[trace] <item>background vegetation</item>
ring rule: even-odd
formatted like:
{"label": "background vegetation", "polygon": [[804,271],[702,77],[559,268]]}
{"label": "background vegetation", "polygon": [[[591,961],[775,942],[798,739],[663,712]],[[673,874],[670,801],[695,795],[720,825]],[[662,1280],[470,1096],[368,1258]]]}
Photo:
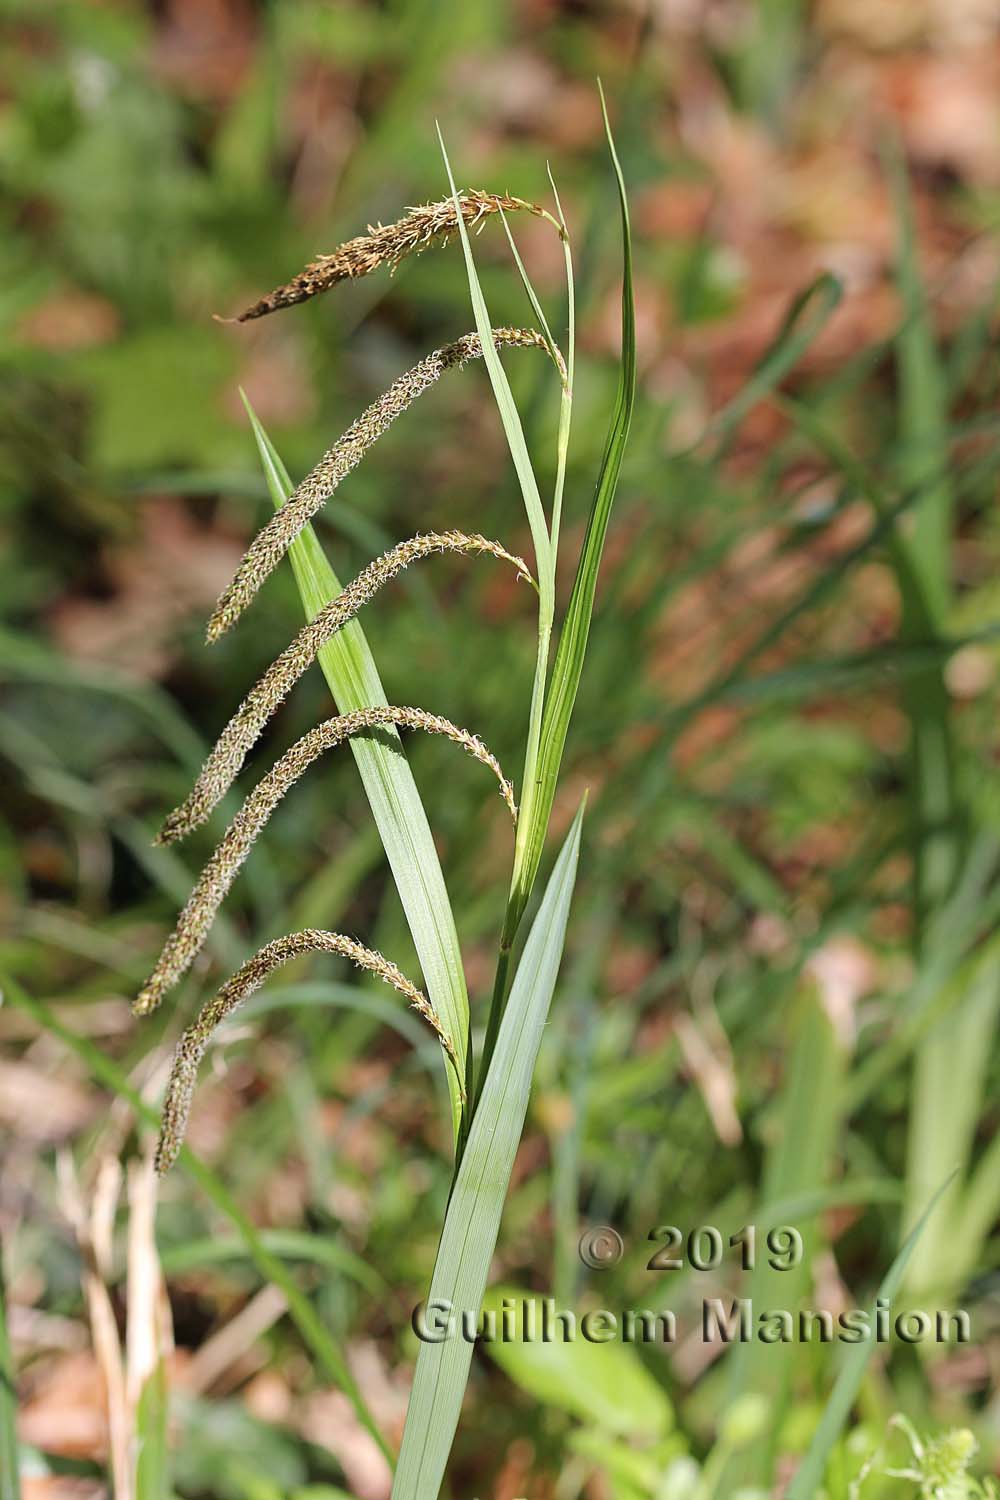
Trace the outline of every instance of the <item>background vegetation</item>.
{"label": "background vegetation", "polygon": [[[759,1347],[720,1354],[692,1335],[703,1296],[864,1306],[932,1192],[960,1167],[908,1266],[907,1299],[971,1311],[974,1347],[876,1355],[825,1480],[837,1500],[878,1442],[898,1467],[908,1451],[888,1419],[904,1410],[922,1433],[971,1426],[983,1473],[997,1460],[997,1046],[1000,819],[995,728],[1000,527],[996,514],[1000,23],[992,0],[662,0],[656,4],[191,0],[2,0],[0,65],[0,503],[2,514],[0,957],[11,974],[0,1019],[1,1225],[28,1497],[103,1494],[120,1440],[105,1400],[110,1333],[129,1322],[131,1377],[168,1319],[126,1304],[125,1261],[163,1272],[169,1293],[172,1495],[232,1500],[388,1494],[388,1468],[331,1375],[340,1349],[390,1443],[400,1434],[415,1352],[408,1315],[427,1287],[450,1178],[448,1115],[436,1045],[396,1003],[327,960],[300,962],[220,1038],[196,1102],[190,1143],[216,1176],[171,1175],[160,1193],[154,1253],[136,1158],[146,1138],[105,1064],[157,1102],[167,1042],[213,984],[269,936],[313,923],[356,933],[414,973],[412,949],[350,757],[330,757],[282,806],[228,902],[205,962],[155,1023],[134,1024],[127,1008],[211,843],[208,830],[178,852],[149,846],[218,730],[301,616],[290,569],[279,569],[234,635],[206,650],[203,621],[270,503],[238,392],[242,385],[295,478],[403,368],[474,326],[456,246],[245,328],[215,324],[343,238],[446,190],[433,122],[440,118],[460,183],[545,200],[550,159],[576,245],[581,344],[564,528],[570,553],[580,539],[617,376],[618,216],[593,77],[602,74],[634,211],[640,390],[553,831],[564,833],[584,786],[591,794],[568,944],[498,1245],[494,1280],[581,1306],[670,1305],[690,1335],[671,1350],[611,1351],[588,1371],[478,1354],[450,1471],[453,1495],[639,1497],[781,1492],[825,1407],[843,1350]],[[483,370],[443,378],[327,505],[319,532],[342,578],[399,537],[459,525],[531,551],[514,478]],[[508,769],[518,764],[535,646],[524,594],[493,566],[442,558],[405,577],[363,620],[391,700],[420,703],[482,733]],[[481,1025],[510,861],[503,804],[440,743],[410,741],[410,756],[441,851]],[[648,1272],[653,1226],[762,1223],[766,1204],[803,1230],[809,1255],[801,1275]],[[284,1261],[333,1350],[325,1365],[225,1212],[225,1188]],[[504,361],[544,466],[557,414],[538,361],[514,350]],[[526,320],[501,229],[487,226],[475,249],[494,321]],[[257,765],[330,711],[324,680],[313,671],[279,714]],[[523,222],[517,238],[536,287],[559,299],[562,253],[546,225]],[[590,1272],[576,1253],[582,1228],[613,1224],[627,1247],[618,1267]],[[862,1495],[913,1494],[876,1464]],[[144,1452],[155,1453],[162,1406],[147,1390]],[[779,352],[773,346],[796,295],[812,288]]]}

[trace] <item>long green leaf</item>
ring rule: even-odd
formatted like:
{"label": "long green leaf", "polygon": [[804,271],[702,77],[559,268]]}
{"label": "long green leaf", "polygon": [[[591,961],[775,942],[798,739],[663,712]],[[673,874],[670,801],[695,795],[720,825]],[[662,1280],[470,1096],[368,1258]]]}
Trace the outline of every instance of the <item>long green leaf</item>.
{"label": "long green leaf", "polygon": [[[786,1500],[814,1500],[821,1489],[827,1459],[848,1417],[861,1385],[867,1366],[875,1347],[874,1338],[852,1347],[845,1361],[806,1454],[787,1491]],[[878,1290],[877,1299],[891,1299],[899,1289],[907,1263],[927,1222],[953,1178],[952,1173],[937,1190],[918,1221],[904,1242]]]}
{"label": "long green leaf", "polygon": [[459,202],[454,177],[439,126],[438,136],[454,203],[459,234],[465,259],[473,311],[484,360],[521,489],[533,541],[540,594],[544,603],[547,589],[551,597],[552,577],[551,547],[543,508],[523,429],[511,389],[492,336],[492,325],[473,259],[470,240]]}
{"label": "long green leaf", "polygon": [[[898,283],[906,317],[896,340],[901,478],[919,492],[908,546],[932,613],[931,637],[945,630],[952,596],[952,527],[956,491],[949,472],[948,395],[927,296],[920,273],[911,198],[903,156],[894,142],[884,152],[896,207],[899,246]],[[917,962],[922,966],[931,958],[934,925],[962,873],[968,816],[959,741],[952,728],[952,703],[940,661],[905,682],[902,702],[910,724],[909,805],[913,856],[914,936]],[[939,1180],[950,1164],[968,1160],[983,1091],[990,1041],[1000,998],[1000,979],[996,971],[984,973],[955,1008],[924,1038],[916,1054],[910,1104],[905,1222],[913,1222],[930,1184]],[[907,1279],[913,1293],[942,1285],[944,1267],[951,1269],[950,1236],[959,1214],[960,1182],[949,1192],[945,1215],[931,1226],[912,1257]],[[901,579],[902,636],[912,640],[921,629],[905,580]]]}
{"label": "long green leaf", "polygon": [[[289,1260],[304,1260],[350,1277],[376,1297],[381,1299],[389,1292],[384,1278],[361,1256],[326,1236],[292,1229],[267,1229],[259,1231],[260,1241],[268,1250]],[[161,1265],[165,1276],[176,1276],[212,1265],[250,1258],[246,1243],[240,1236],[217,1236],[193,1239],[160,1252]]]}
{"label": "long green leaf", "polygon": [[747,381],[732,399],[716,412],[698,442],[711,435],[724,443],[750,410],[774,389],[798,362],[826,325],[840,303],[843,293],[842,285],[830,272],[823,272],[795,296],[774,338],[757,363]]}
{"label": "long green leaf", "polygon": [[[805,404],[779,396],[774,398],[774,404],[840,471],[849,484],[870,502],[880,521],[886,521],[892,514],[892,501],[868,466],[855,455],[834,429]],[[933,610],[922,579],[915,566],[909,546],[896,524],[887,533],[886,540],[899,588],[909,611],[911,637],[927,644],[933,635]]]}
{"label": "long green leaf", "polygon": [[922,493],[914,512],[911,543],[914,562],[920,572],[936,618],[942,623],[951,595],[951,523],[953,497],[948,470],[948,400],[926,294],[917,260],[917,245],[909,186],[901,153],[890,146],[885,154],[898,224],[899,261],[897,279],[905,313],[895,345],[899,380],[899,433],[902,449],[901,469],[904,485],[921,487]]}
{"label": "long green leaf", "polygon": [[[762,1184],[761,1224],[778,1224],[772,1205],[825,1187],[830,1178],[841,1111],[846,1056],[822,1000],[811,989],[800,1000],[794,1026],[794,1040],[782,1089],[778,1129],[767,1153]],[[772,1418],[758,1438],[735,1456],[725,1474],[726,1488],[715,1491],[719,1497],[744,1485],[768,1485],[773,1472],[774,1446],[781,1431],[790,1397],[795,1351],[791,1344],[770,1346],[756,1341],[735,1350],[729,1393],[731,1401],[750,1392],[768,1399]],[[810,1283],[816,1240],[815,1226],[807,1225],[802,1231],[804,1249],[799,1263],[787,1270],[776,1270],[764,1256],[757,1260],[748,1292],[755,1308],[799,1306]]]}
{"label": "long green leaf", "polygon": [[[560,963],[577,865],[583,809],[581,805],[558,859],[524,949],[500,1029],[492,1063],[473,1119],[450,1199],[429,1292],[431,1305],[450,1304],[459,1319],[463,1310],[479,1314],[514,1159],[523,1126],[535,1062]],[[433,1500],[439,1493],[458,1420],[471,1360],[472,1345],[460,1336],[438,1343],[421,1343],[392,1494],[393,1500]]]}
{"label": "long green leaf", "polygon": [[171,1500],[172,1490],[170,1475],[168,1424],[169,1419],[168,1386],[164,1361],[160,1359],[142,1389],[136,1415],[136,1434],[138,1445],[136,1464],[136,1500]]}
{"label": "long green leaf", "polygon": [[605,124],[619,197],[623,250],[622,316],[622,352],[618,386],[603,457],[566,618],[562,626],[543,717],[534,798],[529,808],[525,798],[518,827],[515,866],[502,946],[509,951],[537,873],[555,793],[564,746],[582,672],[592,616],[597,578],[634,407],[636,372],[635,321],[629,215],[623,176],[605,110]]}
{"label": "long green leaf", "polygon": [[[423,805],[396,730],[386,728],[376,736],[353,736],[350,742],[415,945],[428,995],[454,1044],[461,1076],[466,1071],[469,1039],[469,1003],[455,923],[435,844]],[[319,662],[340,712],[388,703],[368,643],[357,620],[352,620],[319,652]],[[290,548],[290,558],[308,618],[312,618],[342,589],[311,527],[307,525]],[[250,406],[246,403],[274,506],[283,504],[294,489],[285,467]],[[445,1059],[455,1135],[460,1131],[463,1108],[462,1094],[454,1068]]]}
{"label": "long green leaf", "polygon": [[[248,1255],[264,1279],[277,1285],[286,1297],[289,1314],[321,1369],[348,1395],[360,1420],[391,1462],[393,1457],[370,1413],[341,1350],[281,1260],[266,1245],[260,1233],[240,1208],[216,1174],[188,1147],[183,1145],[177,1161],[219,1211],[231,1223],[246,1246]],[[74,1032],[43,1002],[29,995],[7,975],[2,977],[2,998],[31,1015],[45,1031],[59,1039],[78,1057],[93,1078],[130,1104],[137,1117],[153,1128],[159,1128],[159,1116],[131,1084],[120,1068],[87,1038]]]}
{"label": "long green leaf", "polygon": [[[494,396],[520,485],[534,545],[539,591],[539,602],[536,655],[521,791],[518,832],[515,842],[515,870],[522,829],[536,822],[539,788],[538,760],[543,732],[547,677],[554,613],[555,555],[553,536],[558,534],[558,511],[561,506],[561,475],[553,515],[553,532],[550,536],[520,417],[507,378],[493,341],[491,322],[477,273],[468,234],[460,208],[452,171],[439,127],[438,135],[451,188],[465,261],[473,311]],[[488,1021],[483,1064],[479,1077],[480,1087],[494,1044],[502,994],[495,993]],[[560,424],[560,470],[564,472],[565,448],[569,436],[565,418]],[[506,981],[506,964],[502,957],[497,979],[502,990]]]}
{"label": "long green leaf", "polygon": [[997,1219],[1000,1202],[1000,1133],[993,1138],[975,1167],[962,1200],[960,1216],[956,1224],[955,1239],[959,1274],[970,1274],[975,1268],[983,1246],[989,1244],[990,1234]]}
{"label": "long green leaf", "polygon": [[0,1500],[20,1500],[18,1449],[16,1430],[16,1418],[17,1396],[12,1352],[7,1323],[6,1298],[2,1258],[2,1245],[0,1245]]}

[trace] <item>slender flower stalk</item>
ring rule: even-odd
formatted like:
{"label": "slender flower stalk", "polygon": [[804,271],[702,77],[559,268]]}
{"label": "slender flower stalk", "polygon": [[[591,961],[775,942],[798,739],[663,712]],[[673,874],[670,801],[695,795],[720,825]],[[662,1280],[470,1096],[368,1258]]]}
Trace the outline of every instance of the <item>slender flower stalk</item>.
{"label": "slender flower stalk", "polygon": [[204,1007],[195,1022],[183,1034],[176,1049],[165,1098],[155,1160],[156,1171],[163,1175],[177,1159],[186,1130],[199,1066],[216,1028],[262,985],[274,969],[305,953],[326,952],[345,957],[398,991],[432,1025],[453,1065],[458,1068],[454,1045],[424,994],[381,954],[346,936],[322,929],[307,929],[273,940],[248,960]]}
{"label": "slender flower stalk", "polygon": [[158,1006],[164,995],[182,977],[202,947],[218,911],[258,835],[283,797],[320,755],[358,733],[394,725],[446,736],[491,770],[500,782],[501,794],[516,826],[517,811],[512,787],[496,759],[479,738],[442,717],[414,707],[378,706],[359,710],[327,720],[300,738],[276,763],[247,798],[201,874],[150,977],[132,1005],[135,1015],[147,1014]]}
{"label": "slender flower stalk", "polygon": [[532,582],[527,565],[496,542],[475,534],[453,532],[421,534],[397,545],[368,565],[357,578],[300,630],[296,637],[256,684],[220,736],[186,801],[167,818],[156,842],[163,844],[173,842],[204,822],[241,769],[247,754],[265,725],[300,676],[305,672],[323,646],[388,582],[413,561],[439,552],[485,553],[512,564],[520,576]]}
{"label": "slender flower stalk", "polygon": [[[211,643],[231,628],[286,552],[291,543],[390,425],[448,370],[460,368],[469,361],[483,356],[480,335],[473,333],[432,352],[394,382],[382,396],[368,406],[297,487],[292,495],[256,535],[233,579],[220,598],[207,626],[207,638]],[[500,347],[533,347],[554,350],[543,335],[531,329],[501,327],[493,330],[493,339]],[[562,376],[566,372],[557,348],[553,354]]]}
{"label": "slender flower stalk", "polygon": [[[411,207],[403,217],[388,225],[369,226],[367,234],[350,239],[328,254],[320,256],[297,275],[243,311],[235,321],[248,321],[309,299],[345,280],[361,278],[386,265],[392,271],[408,256],[420,253],[434,243],[445,245],[456,229],[458,221],[454,200],[450,197],[437,202]],[[471,189],[457,196],[463,223],[470,228],[479,227],[486,218],[500,211],[522,211],[548,217],[541,208],[523,199]]]}

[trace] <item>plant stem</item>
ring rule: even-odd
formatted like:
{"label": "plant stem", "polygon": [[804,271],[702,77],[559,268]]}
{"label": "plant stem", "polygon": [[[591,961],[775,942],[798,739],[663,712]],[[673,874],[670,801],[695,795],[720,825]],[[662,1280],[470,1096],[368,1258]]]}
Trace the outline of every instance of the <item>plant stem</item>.
{"label": "plant stem", "polygon": [[0,1247],[0,1500],[20,1500],[18,1452],[16,1432],[16,1386],[12,1352],[7,1323],[6,1296],[3,1267],[2,1244]]}

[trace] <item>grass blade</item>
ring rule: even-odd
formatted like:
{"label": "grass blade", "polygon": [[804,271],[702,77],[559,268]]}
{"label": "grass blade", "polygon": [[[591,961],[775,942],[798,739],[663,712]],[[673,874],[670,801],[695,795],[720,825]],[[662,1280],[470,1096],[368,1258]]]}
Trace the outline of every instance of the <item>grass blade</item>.
{"label": "grass blade", "polygon": [[905,166],[897,148],[885,152],[898,223],[899,260],[897,278],[905,315],[895,342],[899,381],[899,435],[903,451],[902,476],[905,487],[919,487],[922,494],[914,512],[911,549],[936,619],[942,624],[951,596],[950,564],[953,499],[948,474],[948,401],[926,294],[919,271],[913,213]]}
{"label": "grass blade", "polygon": [[[499,1034],[491,1066],[472,1123],[450,1199],[429,1293],[431,1303],[449,1302],[459,1316],[463,1308],[479,1313],[514,1159],[523,1126],[535,1062],[560,963],[577,865],[583,810],[581,805],[558,859],[521,958]],[[432,1500],[439,1493],[458,1420],[472,1355],[472,1345],[460,1336],[441,1343],[421,1343],[391,1500]]]}
{"label": "grass blade", "polygon": [[842,299],[842,284],[830,272],[824,272],[807,285],[793,300],[775,337],[738,393],[714,415],[699,442],[709,435],[717,437],[721,446],[753,407],[773,390],[798,362],[829,321]]}
{"label": "grass blade", "polygon": [[[320,1368],[349,1398],[359,1419],[391,1463],[392,1454],[377,1427],[339,1347],[281,1260],[268,1248],[258,1230],[240,1208],[216,1174],[187,1146],[182,1146],[178,1159],[180,1166],[189,1174],[217,1209],[233,1225],[262,1277],[278,1286],[286,1297],[289,1314]],[[160,1122],[158,1112],[142,1098],[119,1067],[90,1040],[71,1031],[48,1006],[28,994],[7,975],[2,976],[2,998],[29,1014],[49,1034],[56,1037],[77,1056],[92,1078],[130,1104],[138,1119],[157,1130]]]}
{"label": "grass blade", "polygon": [[[761,1230],[787,1222],[777,1216],[771,1206],[824,1188],[830,1179],[841,1115],[846,1055],[822,1000],[811,989],[801,1000],[794,1023],[794,1040],[782,1089],[779,1130],[768,1150],[762,1186]],[[773,1475],[774,1446],[781,1431],[790,1398],[796,1350],[789,1344],[772,1346],[755,1342],[737,1349],[730,1390],[731,1401],[751,1392],[771,1402],[771,1418],[765,1431],[732,1460],[732,1467],[725,1475],[728,1491],[742,1484],[766,1485]],[[815,1225],[802,1229],[804,1252],[796,1267],[778,1271],[762,1256],[755,1267],[748,1293],[755,1307],[796,1307],[805,1299],[812,1276],[817,1237]]]}
{"label": "grass blade", "polygon": [[458,228],[468,276],[471,300],[486,367],[523,496],[536,556],[536,570],[544,608],[547,589],[551,608],[552,570],[551,546],[542,503],[517,408],[492,335],[492,326],[473,259],[468,231],[458,203],[457,190],[441,132],[438,127],[438,136],[454,201]]}
{"label": "grass blade", "polygon": [[[386,1282],[368,1261],[338,1242],[320,1234],[290,1229],[269,1229],[259,1231],[260,1240],[266,1248],[288,1260],[303,1260],[351,1278],[376,1298],[384,1298],[389,1290]],[[217,1236],[189,1240],[160,1252],[160,1261],[165,1276],[179,1276],[196,1269],[249,1258],[246,1243],[238,1236]]]}
{"label": "grass blade", "polygon": [[[508,381],[493,340],[492,327],[473,258],[469,238],[461,213],[457,211],[457,190],[441,132],[437,130],[452,193],[455,197],[458,226],[466,265],[471,301],[494,397],[521,488],[534,548],[539,591],[538,629],[535,670],[531,698],[522,785],[521,825],[534,823],[539,779],[538,765],[543,729],[547,677],[554,613],[555,553],[519,416]],[[487,1024],[482,1080],[495,1040],[495,1027],[498,1017],[496,993]],[[568,441],[568,425],[560,423],[560,442]],[[515,848],[515,870],[521,834],[519,827]],[[502,979],[506,982],[506,966],[501,959]],[[558,519],[554,510],[553,523]]]}
{"label": "grass blade", "polygon": [[7,1323],[6,1295],[2,1259],[2,1246],[0,1246],[0,1500],[20,1500],[18,1449],[16,1430],[17,1395],[12,1352]]}
{"label": "grass blade", "polygon": [[[948,470],[948,394],[927,299],[919,269],[911,198],[902,154],[893,143],[884,155],[895,202],[898,231],[898,285],[906,315],[896,341],[902,481],[918,491],[908,548],[931,615],[931,639],[945,630],[952,596],[952,530],[955,494]],[[963,790],[960,749],[952,729],[952,704],[940,661],[905,682],[902,701],[910,724],[909,802],[914,864],[915,945],[917,961],[928,962],[935,919],[951,896],[962,869],[968,811]],[[987,973],[921,1043],[915,1058],[907,1156],[906,1222],[913,1222],[929,1188],[953,1162],[967,1160],[983,1090],[985,1063],[1000,994],[997,972]],[[914,1292],[941,1285],[942,1268],[950,1265],[950,1235],[959,1213],[961,1185],[955,1182],[948,1196],[947,1213],[929,1229],[913,1256],[907,1283]],[[900,580],[903,637],[911,641],[920,629],[904,579]]]}
{"label": "grass blade", "polygon": [[508,953],[528,899],[541,857],[568,728],[579,685],[587,645],[599,567],[629,431],[634,402],[636,373],[635,325],[629,216],[623,176],[605,110],[607,135],[619,196],[623,245],[622,352],[619,381],[606,444],[571,597],[559,640],[542,724],[538,764],[533,782],[525,784],[516,845],[515,864],[502,948]]}
{"label": "grass blade", "polygon": [[542,306],[518,251],[506,214],[501,209],[501,217],[515,264],[530,304],[548,346],[550,356],[562,373],[562,380],[557,448],[556,474],[553,495],[550,530],[553,576],[557,567],[562,505],[572,414],[572,402],[575,367],[575,292],[572,253],[558,192],[550,170],[549,175],[560,220],[560,233],[563,247],[567,293],[567,323],[568,337],[565,365],[561,364],[562,357],[555,342]]}
{"label": "grass blade", "polygon": [[[350,743],[404,910],[422,970],[428,996],[453,1041],[461,1073],[468,1067],[469,1003],[454,918],[430,827],[397,732],[385,729],[378,737],[355,737]],[[375,663],[358,620],[350,621],[319,653],[319,662],[340,712],[387,703]],[[308,618],[312,618],[342,589],[310,525],[305,528],[290,548],[289,555]],[[272,498],[276,508],[292,494],[293,486],[277,452],[244,397]],[[456,1070],[446,1065],[455,1137],[461,1126],[463,1106]]]}
{"label": "grass blade", "polygon": [[172,1490],[170,1479],[168,1432],[168,1389],[165,1365],[162,1358],[143,1386],[136,1414],[138,1449],[136,1464],[136,1500],[171,1500]]}
{"label": "grass blade", "polygon": [[[826,1461],[846,1421],[859,1390],[869,1361],[875,1348],[874,1339],[853,1346],[845,1361],[806,1454],[787,1491],[786,1500],[812,1500],[821,1490]],[[899,1289],[907,1263],[926,1224],[952,1180],[953,1174],[940,1185],[913,1229],[905,1240],[878,1290],[878,1298],[891,1299]]]}
{"label": "grass blade", "polygon": [[506,213],[501,208],[500,216],[518,273],[533,313],[546,342],[550,356],[558,367],[559,361],[557,347],[544,311],[516,245]]}

